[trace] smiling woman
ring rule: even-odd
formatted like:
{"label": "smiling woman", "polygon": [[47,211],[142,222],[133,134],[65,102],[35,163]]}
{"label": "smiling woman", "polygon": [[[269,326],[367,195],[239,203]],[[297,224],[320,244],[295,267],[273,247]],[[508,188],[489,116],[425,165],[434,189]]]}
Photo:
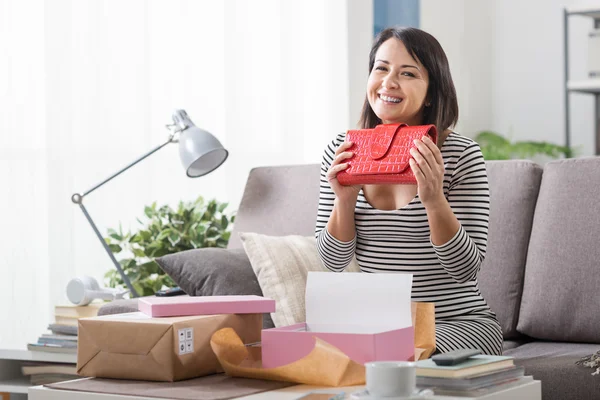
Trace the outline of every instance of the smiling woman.
{"label": "smiling woman", "polygon": [[494,312],[490,309],[478,288],[477,276],[486,252],[489,215],[489,190],[485,164],[478,143],[451,130],[458,120],[457,98],[446,56],[436,38],[416,28],[390,29],[381,32],[375,40],[369,56],[369,75],[360,125],[366,130],[382,124],[436,125],[438,133],[437,144],[427,137],[415,141],[415,147],[411,149],[410,165],[417,181],[417,185],[341,185],[336,176],[352,162],[352,143],[346,141],[345,133],[339,134],[325,150],[321,170],[320,195],[315,234],[321,259],[326,267],[335,272],[343,271],[355,255],[363,273],[409,273],[413,275],[412,300],[419,302],[434,302],[436,309],[436,345],[439,352],[468,348],[478,349],[487,354],[500,354],[502,350],[502,332]]}

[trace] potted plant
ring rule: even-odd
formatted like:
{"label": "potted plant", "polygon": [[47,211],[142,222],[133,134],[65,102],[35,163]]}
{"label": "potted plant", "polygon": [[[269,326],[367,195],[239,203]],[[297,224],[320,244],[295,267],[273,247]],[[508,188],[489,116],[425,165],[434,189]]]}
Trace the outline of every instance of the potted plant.
{"label": "potted plant", "polygon": [[[228,243],[235,218],[234,213],[225,213],[228,203],[219,203],[215,199],[205,202],[202,196],[191,202],[180,202],[176,210],[167,205],[159,207],[155,203],[144,208],[145,220],[136,219],[142,226],[135,232],[123,232],[122,227],[117,230],[108,228],[108,235],[105,240],[112,252],[121,255],[119,262],[137,292],[141,296],[151,295],[165,287],[174,287],[175,283],[159,266],[154,260],[165,255],[196,248],[213,247],[225,248]],[[104,276],[109,287],[123,286],[124,282],[116,269],[111,269]]]}
{"label": "potted plant", "polygon": [[553,158],[557,158],[561,156],[568,158],[575,156],[571,148],[546,142],[524,141],[519,141],[513,142],[499,134],[491,131],[482,131],[476,135],[474,139],[480,146],[485,160],[505,160],[517,158],[527,159],[539,155],[544,155]]}

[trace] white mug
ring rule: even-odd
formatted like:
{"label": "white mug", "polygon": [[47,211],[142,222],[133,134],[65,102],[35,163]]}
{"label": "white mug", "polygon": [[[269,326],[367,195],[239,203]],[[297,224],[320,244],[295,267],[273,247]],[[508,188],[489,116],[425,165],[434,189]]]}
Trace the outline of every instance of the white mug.
{"label": "white mug", "polygon": [[369,395],[376,398],[397,397],[410,397],[414,392],[416,388],[416,365],[414,362],[400,361],[379,361],[375,362],[369,362],[365,364],[366,370],[366,385]]}

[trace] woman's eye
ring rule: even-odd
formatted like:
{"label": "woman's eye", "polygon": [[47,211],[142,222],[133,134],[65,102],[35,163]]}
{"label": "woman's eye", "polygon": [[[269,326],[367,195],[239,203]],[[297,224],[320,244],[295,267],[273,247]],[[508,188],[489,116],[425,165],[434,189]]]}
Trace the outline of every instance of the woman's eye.
{"label": "woman's eye", "polygon": [[379,66],[374,69],[382,71],[387,71],[387,68],[383,66]]}
{"label": "woman's eye", "polygon": [[409,72],[404,72],[401,74],[407,76],[411,77],[415,77],[415,75],[413,73]]}

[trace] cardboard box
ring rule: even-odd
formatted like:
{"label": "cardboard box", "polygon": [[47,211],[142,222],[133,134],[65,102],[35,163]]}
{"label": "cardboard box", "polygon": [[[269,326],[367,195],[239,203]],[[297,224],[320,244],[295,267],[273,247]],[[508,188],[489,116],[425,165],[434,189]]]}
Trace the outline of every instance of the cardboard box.
{"label": "cardboard box", "polygon": [[361,364],[372,361],[408,361],[414,358],[414,331],[412,323],[411,304],[412,274],[381,274],[314,272],[310,271],[308,275],[306,290],[306,322],[285,327],[262,330],[262,364],[264,368],[273,368],[292,363],[309,354],[315,346],[315,336],[336,347],[354,361]]}
{"label": "cardboard box", "polygon": [[275,312],[275,301],[265,297],[253,295],[231,295],[227,296],[188,296],[166,297],[148,297],[139,299],[138,304],[138,309],[145,314],[154,317],[180,316],[199,315],[232,314],[241,314],[268,313]]}
{"label": "cardboard box", "polygon": [[213,333],[222,328],[229,327],[233,328],[244,343],[252,343],[260,340],[262,325],[262,314],[228,314],[159,318],[152,318],[140,312],[79,319],[78,338],[77,373],[82,376],[171,382],[222,372],[221,367],[210,345],[210,340]]}

